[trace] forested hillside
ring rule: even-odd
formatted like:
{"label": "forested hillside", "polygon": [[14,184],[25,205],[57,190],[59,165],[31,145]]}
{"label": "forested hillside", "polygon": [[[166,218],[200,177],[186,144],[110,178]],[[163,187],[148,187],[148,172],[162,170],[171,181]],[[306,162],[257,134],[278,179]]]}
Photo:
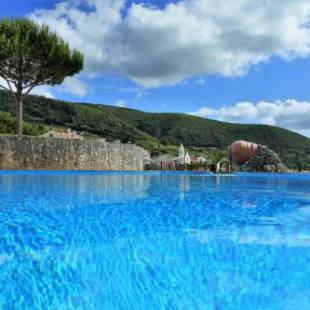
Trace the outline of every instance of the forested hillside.
{"label": "forested hillside", "polygon": [[[209,148],[226,148],[233,140],[243,139],[267,145],[277,152],[287,165],[292,167],[298,162],[303,162],[310,166],[310,139],[285,129],[271,126],[259,125],[246,125],[221,122],[184,114],[166,113],[147,113],[141,111],[98,104],[92,104],[72,103],[35,96],[29,96],[26,100],[24,107],[24,117],[28,123],[26,127],[29,134],[41,134],[44,127],[52,126],[67,127],[84,132],[88,135],[96,135],[105,137],[110,140],[120,139],[124,142],[130,141],[140,145],[154,152],[158,149],[163,152],[172,145],[177,145],[181,143],[190,148],[202,149]],[[9,113],[11,118],[14,114],[14,106],[8,93],[0,91],[0,111]],[[12,118],[8,127],[2,119],[8,119],[8,113],[0,115],[0,133],[13,133]]]}

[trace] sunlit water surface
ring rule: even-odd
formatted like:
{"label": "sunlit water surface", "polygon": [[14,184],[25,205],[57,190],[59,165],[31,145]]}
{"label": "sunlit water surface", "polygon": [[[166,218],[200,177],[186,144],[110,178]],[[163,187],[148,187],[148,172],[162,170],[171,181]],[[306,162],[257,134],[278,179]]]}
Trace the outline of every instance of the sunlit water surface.
{"label": "sunlit water surface", "polygon": [[216,176],[200,173],[166,173],[152,172],[146,173],[12,172],[0,172],[0,309],[202,309],[310,309],[310,175],[271,175],[259,174]]}

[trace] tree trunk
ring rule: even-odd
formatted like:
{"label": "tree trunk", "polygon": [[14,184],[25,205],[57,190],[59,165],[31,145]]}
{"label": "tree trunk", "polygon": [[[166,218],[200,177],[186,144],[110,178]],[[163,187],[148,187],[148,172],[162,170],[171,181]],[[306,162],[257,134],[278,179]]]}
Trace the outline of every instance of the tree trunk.
{"label": "tree trunk", "polygon": [[21,96],[17,96],[16,109],[16,135],[22,135],[23,125],[23,102]]}

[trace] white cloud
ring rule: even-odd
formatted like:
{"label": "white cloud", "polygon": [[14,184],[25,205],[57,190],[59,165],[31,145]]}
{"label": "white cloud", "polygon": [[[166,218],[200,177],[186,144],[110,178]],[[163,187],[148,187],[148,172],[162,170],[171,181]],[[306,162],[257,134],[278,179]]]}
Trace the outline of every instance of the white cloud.
{"label": "white cloud", "polygon": [[84,96],[88,94],[90,89],[87,83],[86,83],[79,78],[75,76],[71,77],[69,77],[65,79],[64,83],[60,86],[58,86],[58,89],[63,92],[65,92],[78,96]]}
{"label": "white cloud", "polygon": [[114,105],[118,107],[125,107],[126,106],[126,102],[123,100],[118,100]]}
{"label": "white cloud", "polygon": [[39,86],[41,87],[34,88],[32,92],[30,93],[33,95],[43,96],[44,97],[53,99],[54,97],[51,91],[51,88],[47,86]]}
{"label": "white cloud", "polygon": [[141,90],[137,92],[135,96],[135,99],[138,100],[139,100],[143,97],[147,96],[148,92],[146,91]]}
{"label": "white cloud", "polygon": [[[143,4],[131,4],[125,9],[125,0],[70,0],[57,4],[53,9],[35,11],[31,17],[40,23],[46,23],[73,46],[85,54],[85,75],[114,73],[127,77],[145,87],[153,87],[177,83],[189,77],[210,74],[232,77],[245,74],[251,66],[268,61],[272,55],[287,59],[308,56],[310,52],[310,34],[309,30],[310,12],[310,0],[284,0],[278,1],[256,0],[186,0],[175,3],[168,3],[163,7],[147,6]],[[88,10],[81,9],[81,3],[88,6]]]}
{"label": "white cloud", "polygon": [[203,78],[198,78],[195,82],[195,84],[200,85],[204,85],[206,82],[207,81]]}
{"label": "white cloud", "polygon": [[294,99],[290,99],[285,101],[278,100],[273,102],[261,101],[257,103],[245,102],[240,102],[234,105],[222,107],[218,109],[211,109],[207,107],[204,107],[195,112],[189,113],[197,116],[206,117],[223,121],[243,123],[258,123],[278,126],[299,132],[300,133],[310,137],[310,102],[304,101],[298,101]]}

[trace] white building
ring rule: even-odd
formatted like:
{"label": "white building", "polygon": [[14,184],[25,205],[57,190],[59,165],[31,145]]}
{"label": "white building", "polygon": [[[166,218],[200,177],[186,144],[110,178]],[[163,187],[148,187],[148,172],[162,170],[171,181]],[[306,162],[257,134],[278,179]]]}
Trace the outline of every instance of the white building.
{"label": "white building", "polygon": [[185,155],[184,161],[186,165],[191,164],[191,160],[188,152],[186,152]]}
{"label": "white building", "polygon": [[186,165],[191,163],[191,160],[189,155],[187,151],[186,153],[183,145],[182,143],[179,148],[178,157],[178,163],[182,165],[186,164]]}
{"label": "white building", "polygon": [[179,148],[178,155],[178,163],[180,164],[184,164],[185,162],[185,152],[183,144],[181,144]]}

